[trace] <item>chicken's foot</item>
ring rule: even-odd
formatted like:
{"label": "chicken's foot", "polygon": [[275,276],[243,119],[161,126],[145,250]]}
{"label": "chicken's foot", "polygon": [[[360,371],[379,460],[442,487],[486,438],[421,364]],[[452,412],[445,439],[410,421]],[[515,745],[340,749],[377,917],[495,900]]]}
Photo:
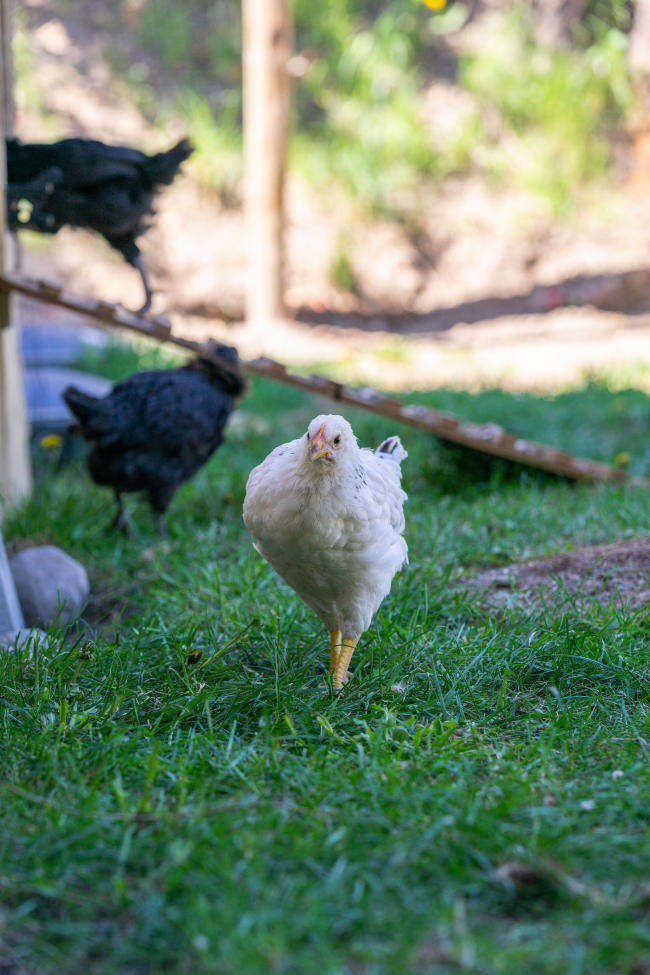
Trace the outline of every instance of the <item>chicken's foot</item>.
{"label": "chicken's foot", "polygon": [[[330,672],[332,676],[332,682],[334,690],[340,690],[349,679],[351,675],[348,669],[349,664],[360,637],[345,637],[341,638],[341,630],[330,633],[331,645]],[[334,634],[337,634],[336,659],[334,660],[335,653]]]}
{"label": "chicken's foot", "polygon": [[149,285],[145,265],[141,255],[138,255],[130,261],[131,265],[138,271],[142,281],[145,292],[145,303],[134,313],[141,315],[145,315],[151,308],[153,293]]}
{"label": "chicken's foot", "polygon": [[330,631],[330,642],[331,646],[330,655],[330,662],[329,673],[334,674],[340,653],[342,637],[341,629]]}
{"label": "chicken's foot", "polygon": [[163,513],[158,512],[154,512],[153,516],[156,529],[161,539],[165,542],[169,542],[169,537]]}
{"label": "chicken's foot", "polygon": [[111,523],[111,528],[121,530],[127,538],[134,538],[135,534],[133,526],[128,512],[124,506],[120,493],[115,490],[115,497],[118,509]]}

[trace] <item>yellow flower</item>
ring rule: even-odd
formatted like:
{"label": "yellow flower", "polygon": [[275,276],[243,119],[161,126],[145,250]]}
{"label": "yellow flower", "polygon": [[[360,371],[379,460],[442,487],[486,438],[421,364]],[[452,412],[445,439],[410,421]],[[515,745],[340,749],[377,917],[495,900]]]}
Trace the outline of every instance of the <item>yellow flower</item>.
{"label": "yellow flower", "polygon": [[447,0],[423,0],[423,3],[432,10],[438,11],[442,10],[446,6]]}
{"label": "yellow flower", "polygon": [[26,199],[22,198],[18,201],[17,208],[17,218],[20,223],[27,223],[31,220],[32,212],[34,208],[32,202]]}
{"label": "yellow flower", "polygon": [[61,446],[63,439],[60,435],[56,434],[48,434],[41,437],[40,445],[47,450],[55,448]]}

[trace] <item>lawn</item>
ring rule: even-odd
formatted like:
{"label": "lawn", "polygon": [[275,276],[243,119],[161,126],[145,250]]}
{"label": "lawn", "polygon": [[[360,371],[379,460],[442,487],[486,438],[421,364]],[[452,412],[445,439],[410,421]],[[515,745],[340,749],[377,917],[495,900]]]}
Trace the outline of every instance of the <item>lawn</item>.
{"label": "lawn", "polygon": [[[320,687],[330,654],[326,630],[254,552],[240,515],[247,474],[273,446],[300,434],[312,417],[330,406],[322,400],[260,380],[242,406],[224,447],[174,501],[168,516],[170,547],[161,546],[146,505],[131,500],[139,537],[131,541],[106,530],[113,513],[111,493],[90,484],[80,458],[61,471],[40,451],[40,478],[33,499],[4,523],[5,543],[26,539],[57,544],[88,566],[93,590],[84,631],[40,652],[0,656],[0,947],[2,975],[136,975],[160,972],[226,975],[382,975],[456,973],[633,973],[650,973],[649,614],[597,604],[545,602],[536,609],[483,609],[463,591],[462,576],[477,568],[647,532],[650,503],[646,487],[579,486],[502,463],[487,465],[443,448],[424,434],[352,410],[346,412],[363,444],[399,431],[410,454],[405,466],[409,560],[353,658],[354,677],[338,697]],[[609,462],[627,453],[632,472],[646,473],[650,397],[597,382],[551,399],[489,391],[477,395],[442,390],[417,398],[472,419],[493,420],[518,433]]]}

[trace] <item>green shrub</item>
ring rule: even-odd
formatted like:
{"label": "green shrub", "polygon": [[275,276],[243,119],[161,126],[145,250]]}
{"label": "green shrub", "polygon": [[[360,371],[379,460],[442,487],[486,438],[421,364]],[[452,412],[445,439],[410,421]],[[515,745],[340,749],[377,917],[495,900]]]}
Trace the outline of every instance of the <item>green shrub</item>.
{"label": "green shrub", "polygon": [[585,49],[547,50],[534,44],[518,11],[512,11],[501,19],[498,30],[491,31],[490,43],[461,59],[460,82],[478,97],[485,110],[497,110],[501,125],[493,139],[499,150],[489,156],[489,168],[506,181],[518,183],[547,198],[555,210],[566,208],[577,186],[607,173],[611,160],[612,133],[632,104],[632,92],[625,59],[627,39],[619,29],[610,28]]}
{"label": "green shrub", "polygon": [[332,284],[341,291],[353,294],[359,293],[360,288],[359,283],[349,251],[349,245],[347,240],[342,235],[339,239],[331,260],[329,271],[329,278]]}

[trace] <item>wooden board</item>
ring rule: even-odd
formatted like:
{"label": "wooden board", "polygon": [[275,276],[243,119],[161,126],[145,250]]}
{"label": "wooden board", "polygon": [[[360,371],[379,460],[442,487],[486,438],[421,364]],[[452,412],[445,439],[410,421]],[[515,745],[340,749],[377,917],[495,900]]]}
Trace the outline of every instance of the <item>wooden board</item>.
{"label": "wooden board", "polygon": [[[249,373],[327,397],[338,403],[345,403],[428,432],[443,440],[462,445],[492,456],[500,457],[575,480],[623,482],[627,479],[626,471],[608,464],[576,456],[551,446],[519,437],[504,430],[495,423],[476,424],[463,421],[451,414],[416,404],[404,404],[398,399],[373,389],[354,389],[320,375],[304,376],[289,372],[283,364],[267,357],[242,362],[245,370]],[[142,317],[106,302],[72,295],[54,284],[6,274],[0,277],[0,290],[15,290],[36,299],[63,307],[80,314],[93,317],[103,325],[124,328],[139,334],[174,344],[194,353],[205,351],[206,345],[174,335],[167,319]]]}

